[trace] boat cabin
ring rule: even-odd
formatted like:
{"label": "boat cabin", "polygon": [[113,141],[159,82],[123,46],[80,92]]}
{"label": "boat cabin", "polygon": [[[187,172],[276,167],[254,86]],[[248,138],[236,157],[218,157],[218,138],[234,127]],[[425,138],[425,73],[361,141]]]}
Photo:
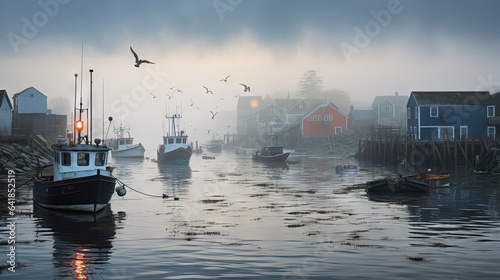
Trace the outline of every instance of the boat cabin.
{"label": "boat cabin", "polygon": [[187,142],[187,136],[178,136],[174,137],[170,136],[164,136],[163,139],[163,143],[164,145],[179,144],[186,144]]}
{"label": "boat cabin", "polygon": [[82,176],[82,173],[88,173],[93,175],[97,169],[105,171],[107,166],[108,154],[109,148],[84,145],[76,145],[74,146],[63,146],[54,148],[54,181],[76,178]]}
{"label": "boat cabin", "polygon": [[283,146],[266,146],[261,149],[260,154],[262,156],[271,156],[281,154],[283,153]]}

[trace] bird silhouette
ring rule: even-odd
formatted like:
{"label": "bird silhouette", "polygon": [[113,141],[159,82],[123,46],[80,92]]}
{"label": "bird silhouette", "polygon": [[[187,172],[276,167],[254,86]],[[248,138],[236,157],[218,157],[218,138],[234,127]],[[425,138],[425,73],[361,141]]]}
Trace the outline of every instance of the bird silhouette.
{"label": "bird silhouette", "polygon": [[216,114],[217,116],[218,112],[215,112],[215,113],[211,111],[209,112],[212,114],[212,118],[213,120]]}
{"label": "bird silhouette", "polygon": [[193,106],[195,104],[192,99],[190,99],[191,103],[190,107],[191,106]]}
{"label": "bird silhouette", "polygon": [[202,87],[205,88],[207,95],[209,93],[213,94],[214,93],[205,86]]}
{"label": "bird silhouette", "polygon": [[177,92],[182,93],[182,90],[178,89],[174,90]]}
{"label": "bird silhouette", "polygon": [[135,58],[135,65],[133,66],[138,67],[143,63],[154,64],[156,63],[147,60],[139,59],[138,55],[137,54],[132,48],[130,45],[130,49],[133,54]]}
{"label": "bird silhouette", "polygon": [[250,86],[240,83],[240,86],[241,84],[244,88],[244,92],[250,92]]}
{"label": "bird silhouette", "polygon": [[166,94],[169,100],[170,99],[174,96],[172,96],[168,94]]}
{"label": "bird silhouette", "polygon": [[229,75],[227,76],[225,76],[227,77],[218,81],[228,82],[227,81],[227,79],[231,76]]}
{"label": "bird silhouette", "polygon": [[152,93],[149,94],[153,96],[153,98],[157,98],[157,96]]}

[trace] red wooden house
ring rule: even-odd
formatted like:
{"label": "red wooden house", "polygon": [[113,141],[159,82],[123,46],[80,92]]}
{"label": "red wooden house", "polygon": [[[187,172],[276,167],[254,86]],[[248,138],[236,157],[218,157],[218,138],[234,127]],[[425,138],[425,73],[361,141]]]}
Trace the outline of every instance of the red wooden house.
{"label": "red wooden house", "polygon": [[315,109],[311,112],[302,118],[302,137],[326,137],[330,135],[338,134],[342,134],[346,132],[347,128],[347,116],[341,113],[339,109],[336,105],[332,103],[322,104]]}

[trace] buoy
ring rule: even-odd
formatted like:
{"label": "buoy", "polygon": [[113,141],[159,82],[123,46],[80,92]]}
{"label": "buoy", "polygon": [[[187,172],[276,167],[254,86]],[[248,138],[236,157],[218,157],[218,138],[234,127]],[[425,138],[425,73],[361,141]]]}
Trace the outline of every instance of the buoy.
{"label": "buoy", "polygon": [[125,185],[120,185],[115,188],[117,195],[121,197],[125,196],[127,191],[124,186]]}

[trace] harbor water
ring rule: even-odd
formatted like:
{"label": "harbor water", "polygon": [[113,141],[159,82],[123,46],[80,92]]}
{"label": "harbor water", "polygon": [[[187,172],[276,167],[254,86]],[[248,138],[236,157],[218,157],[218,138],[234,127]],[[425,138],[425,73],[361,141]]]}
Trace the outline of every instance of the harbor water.
{"label": "harbor water", "polygon": [[[356,174],[335,174],[336,165],[348,162],[330,157],[291,156],[288,164],[270,165],[252,161],[250,155],[238,155],[233,152],[215,154],[215,159],[202,159],[201,155],[193,155],[189,166],[179,167],[158,165],[154,151],[147,151],[145,160],[113,159],[114,175],[128,186],[126,197],[114,195],[108,208],[96,216],[50,211],[33,205],[30,186],[19,186],[16,193],[17,200],[26,202],[16,204],[15,241],[15,272],[9,271],[8,216],[3,216],[0,231],[2,268],[0,278],[5,279],[346,279],[500,279],[500,224],[499,220],[500,184],[486,175],[473,175],[465,171],[453,172],[450,187],[437,189],[429,194],[414,196],[393,195],[369,197],[359,184],[388,175],[390,172],[380,167],[361,166]],[[17,176],[16,184],[21,185],[24,178]],[[1,184],[8,184],[3,176]]]}

